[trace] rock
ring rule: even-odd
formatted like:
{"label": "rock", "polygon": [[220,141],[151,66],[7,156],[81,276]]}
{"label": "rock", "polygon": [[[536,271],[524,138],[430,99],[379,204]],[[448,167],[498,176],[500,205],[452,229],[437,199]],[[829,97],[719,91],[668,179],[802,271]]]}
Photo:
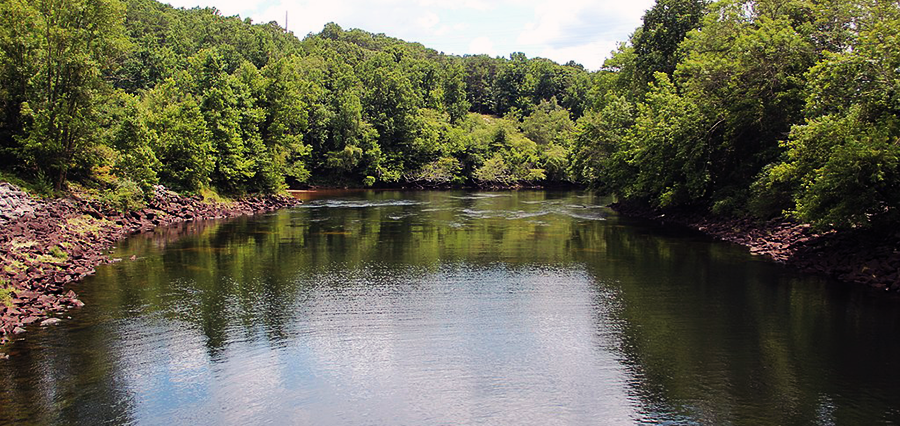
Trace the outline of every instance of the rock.
{"label": "rock", "polygon": [[[294,204],[291,200],[274,197],[257,197],[240,200],[228,207],[203,203],[200,197],[182,197],[159,186],[154,188],[155,198],[148,203],[149,208],[124,214],[110,210],[98,202],[87,201],[75,195],[65,199],[47,201],[35,200],[14,186],[0,182],[0,254],[2,258],[20,261],[25,268],[9,271],[0,268],[0,279],[11,283],[15,289],[12,307],[1,306],[0,343],[7,341],[6,336],[13,332],[24,332],[24,326],[39,323],[43,325],[57,324],[58,319],[46,319],[47,312],[61,312],[73,307],[84,306],[73,291],[64,291],[64,284],[95,273],[95,266],[109,262],[117,262],[99,254],[132,232],[155,230],[159,226],[201,219],[221,218],[243,214],[252,214]],[[67,219],[86,216],[104,220],[108,225],[87,234],[62,226]],[[24,261],[48,254],[49,248],[61,246],[63,242],[68,258],[64,260],[45,262]],[[10,242],[24,239],[35,243],[29,246],[17,248],[14,255],[10,248]],[[138,256],[134,255],[129,258],[135,261]]]}
{"label": "rock", "polygon": [[49,319],[44,320],[39,324],[42,326],[48,326],[55,325],[61,322],[61,320],[57,318],[47,318]]}
{"label": "rock", "polygon": [[13,329],[12,333],[16,335],[21,334],[25,332],[25,329],[17,326]]}
{"label": "rock", "polygon": [[21,321],[23,323],[21,324],[29,325],[40,320],[42,318],[35,316],[30,316]]}

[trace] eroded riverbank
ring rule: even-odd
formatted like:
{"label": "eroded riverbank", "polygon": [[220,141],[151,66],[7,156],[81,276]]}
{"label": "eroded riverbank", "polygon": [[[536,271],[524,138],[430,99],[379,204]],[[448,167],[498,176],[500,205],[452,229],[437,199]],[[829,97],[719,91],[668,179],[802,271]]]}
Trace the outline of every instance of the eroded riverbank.
{"label": "eroded riverbank", "polygon": [[76,293],[66,286],[93,274],[97,266],[121,260],[110,258],[104,254],[118,241],[130,235],[179,222],[247,215],[275,210],[297,204],[297,199],[284,196],[251,197],[225,204],[205,203],[198,197],[185,197],[157,186],[154,196],[144,209],[123,213],[109,209],[100,203],[75,196],[47,201],[34,199],[14,186],[6,183],[0,183],[0,283],[6,294],[6,303],[0,304],[0,344],[5,344],[24,332],[29,325],[53,325],[70,308],[83,306]]}
{"label": "eroded riverbank", "polygon": [[664,213],[629,203],[617,203],[610,206],[615,210],[625,215],[685,226],[701,231],[717,239],[742,245],[749,248],[750,252],[799,269],[805,272],[827,275],[848,283],[864,285],[876,290],[895,295],[900,294],[900,233],[887,233],[863,230],[852,232],[817,232],[807,225],[783,219],[761,222],[750,219],[739,219],[716,217],[694,213],[669,211]]}

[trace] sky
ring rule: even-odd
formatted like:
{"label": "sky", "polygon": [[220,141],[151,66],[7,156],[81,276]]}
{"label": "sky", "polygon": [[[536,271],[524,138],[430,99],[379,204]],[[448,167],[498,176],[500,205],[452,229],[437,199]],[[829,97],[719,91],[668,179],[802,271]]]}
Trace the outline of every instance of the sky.
{"label": "sky", "polygon": [[572,60],[591,70],[600,69],[605,58],[640,25],[644,12],[654,4],[653,0],[343,0],[161,0],[177,7],[216,7],[224,16],[239,15],[259,23],[275,21],[284,26],[287,11],[287,29],[301,38],[309,33],[317,33],[329,22],[334,22],[346,29],[356,28],[419,43],[447,54],[484,54],[507,57],[513,52],[523,52],[529,57],[544,57],[563,64]]}

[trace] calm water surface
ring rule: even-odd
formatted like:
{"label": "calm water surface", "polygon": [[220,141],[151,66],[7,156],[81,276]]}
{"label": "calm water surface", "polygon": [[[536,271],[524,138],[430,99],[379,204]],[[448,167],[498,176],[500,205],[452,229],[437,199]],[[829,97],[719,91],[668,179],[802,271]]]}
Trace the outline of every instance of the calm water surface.
{"label": "calm water surface", "polygon": [[755,258],[739,247],[713,241],[692,232],[620,217],[603,206],[610,200],[579,192],[522,191],[518,192],[365,192],[324,194],[299,208],[253,218],[187,224],[128,239],[112,253],[124,261],[104,267],[76,288],[88,306],[68,313],[72,318],[53,328],[31,327],[23,340],[3,348],[12,359],[0,362],[0,423],[69,424],[310,424],[314,425],[623,424],[871,425],[900,423],[900,305]]}

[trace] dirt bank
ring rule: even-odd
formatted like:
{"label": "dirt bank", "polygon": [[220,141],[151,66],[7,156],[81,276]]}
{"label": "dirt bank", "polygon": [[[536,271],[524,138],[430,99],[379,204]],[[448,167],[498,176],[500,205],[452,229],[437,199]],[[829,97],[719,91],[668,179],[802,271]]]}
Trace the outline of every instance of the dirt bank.
{"label": "dirt bank", "polygon": [[151,230],[157,227],[186,221],[230,217],[270,211],[298,204],[294,198],[283,196],[252,197],[225,204],[203,203],[199,197],[183,197],[158,186],[152,199],[144,209],[123,214],[107,208],[99,202],[82,199],[76,196],[46,201],[34,199],[14,186],[6,183],[0,183],[0,296],[6,296],[6,303],[0,303],[0,345],[7,343],[15,335],[23,333],[28,325],[51,325],[57,323],[62,313],[71,308],[83,306],[74,291],[64,291],[67,285],[94,273],[95,267],[113,261],[104,254],[118,241],[132,234]]}
{"label": "dirt bank", "polygon": [[865,285],[877,290],[895,294],[900,293],[900,232],[890,233],[867,230],[816,232],[808,225],[781,219],[761,223],[755,220],[726,218],[687,212],[671,211],[661,212],[626,203],[616,203],[610,207],[623,214],[691,227],[721,240],[732,242],[748,247],[752,254],[769,257],[775,261],[799,268],[804,271],[828,275],[845,282]]}

